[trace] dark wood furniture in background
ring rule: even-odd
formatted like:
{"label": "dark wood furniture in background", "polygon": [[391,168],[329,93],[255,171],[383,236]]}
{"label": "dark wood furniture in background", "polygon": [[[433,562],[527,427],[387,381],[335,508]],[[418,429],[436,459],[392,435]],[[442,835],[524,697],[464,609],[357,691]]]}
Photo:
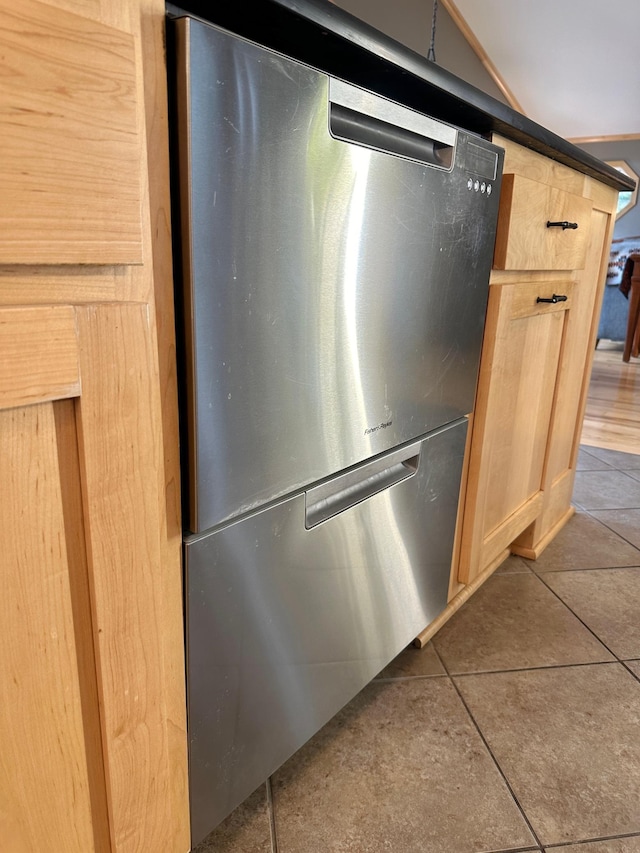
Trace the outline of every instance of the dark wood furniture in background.
{"label": "dark wood furniture in background", "polygon": [[629,256],[628,262],[632,262],[630,281],[630,287],[628,295],[629,301],[629,311],[626,336],[623,354],[623,361],[628,362],[632,356],[637,358],[640,354],[640,253],[635,253]]}

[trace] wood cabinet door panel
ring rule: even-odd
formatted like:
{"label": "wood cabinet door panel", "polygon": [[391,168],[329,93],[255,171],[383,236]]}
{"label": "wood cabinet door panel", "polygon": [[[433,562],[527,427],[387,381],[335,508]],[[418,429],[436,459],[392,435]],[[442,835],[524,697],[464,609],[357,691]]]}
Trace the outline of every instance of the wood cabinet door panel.
{"label": "wood cabinet door panel", "polygon": [[138,130],[135,47],[132,35],[37,0],[0,0],[0,183],[4,195],[0,209],[0,264],[138,264],[142,262],[142,196],[140,176],[141,140]]}
{"label": "wood cabinet door panel", "polygon": [[99,798],[104,796],[104,777],[101,788],[91,785],[91,775],[100,776],[100,752],[96,752],[95,731],[84,725],[83,704],[85,684],[78,675],[85,665],[78,656],[91,651],[91,636],[87,634],[86,598],[84,615],[76,611],[80,598],[74,548],[67,548],[67,525],[63,479],[67,476],[60,458],[55,407],[73,405],[65,402],[42,404],[0,411],[0,433],[4,445],[0,462],[0,515],[5,533],[0,561],[2,648],[0,659],[0,802],[0,833],[2,848],[17,853],[53,850],[93,853],[106,850],[105,809],[100,809]]}
{"label": "wood cabinet door panel", "polygon": [[[571,270],[583,268],[589,237],[590,216],[592,204],[591,200],[516,174],[504,174],[503,179],[494,260],[494,268],[502,270]],[[577,224],[577,228],[548,227],[546,222],[568,222]]]}
{"label": "wood cabinet door panel", "polygon": [[[467,506],[463,528],[459,580],[466,584],[485,570],[489,561],[505,550],[532,520],[532,508],[542,489],[547,446],[567,317],[573,301],[573,281],[557,281],[491,286],[474,422],[474,432],[469,467]],[[565,296],[565,300],[554,303],[538,302],[538,298],[550,298],[555,293]]]}
{"label": "wood cabinet door panel", "polygon": [[[516,286],[508,293],[498,323],[498,337],[500,353],[493,379],[494,384],[487,424],[492,436],[491,448],[492,470],[489,480],[489,499],[486,504],[484,530],[488,534],[540,490],[564,326],[566,303],[550,306],[556,310],[539,313],[534,294],[541,293],[538,285],[522,287]],[[524,316],[518,301],[521,289],[527,291],[528,301],[532,303],[531,312]]]}
{"label": "wood cabinet door panel", "polygon": [[0,511],[6,533],[0,567],[3,595],[0,607],[5,642],[0,646],[0,836],[17,853],[63,850],[73,853],[110,853],[138,850],[186,851],[188,843],[184,797],[173,810],[172,788],[184,781],[172,729],[184,732],[184,705],[178,706],[172,696],[184,694],[183,669],[173,663],[184,642],[179,608],[166,606],[181,601],[179,564],[171,575],[162,570],[162,471],[156,462],[161,444],[160,393],[150,314],[147,305],[118,303],[96,306],[47,306],[0,309],[0,341],[9,347],[8,369],[0,372],[0,437],[4,448],[0,463]]}

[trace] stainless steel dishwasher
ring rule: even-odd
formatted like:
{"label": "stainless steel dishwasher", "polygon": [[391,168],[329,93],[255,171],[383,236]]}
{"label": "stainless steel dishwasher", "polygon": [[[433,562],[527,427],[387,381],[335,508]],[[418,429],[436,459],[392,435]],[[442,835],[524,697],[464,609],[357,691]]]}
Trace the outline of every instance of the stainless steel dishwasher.
{"label": "stainless steel dishwasher", "polygon": [[190,788],[193,842],[197,842],[340,709],[445,607],[468,413],[472,411],[493,247],[503,152],[483,140],[185,15],[174,21],[184,327],[187,529],[185,540]]}

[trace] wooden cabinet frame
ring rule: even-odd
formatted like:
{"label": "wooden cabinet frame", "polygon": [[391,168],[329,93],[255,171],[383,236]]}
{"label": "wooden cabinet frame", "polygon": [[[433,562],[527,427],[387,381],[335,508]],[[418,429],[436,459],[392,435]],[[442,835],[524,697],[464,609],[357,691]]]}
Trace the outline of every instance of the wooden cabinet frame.
{"label": "wooden cabinet frame", "polygon": [[[489,302],[475,411],[457,580],[464,585],[490,572],[511,552],[535,559],[572,515],[571,498],[581,428],[615,208],[615,191],[572,170],[499,137],[495,141],[505,147],[505,178],[508,192],[501,199],[497,265],[491,277]],[[550,241],[543,220],[560,210],[579,220],[582,233],[578,242],[568,242],[561,233],[557,250],[545,248]],[[553,338],[545,337],[537,315],[562,312],[562,325]],[[531,338],[529,364],[520,361],[513,376],[514,363]],[[568,298],[556,304],[536,303],[537,294],[546,299],[556,293]],[[532,198],[534,222],[529,228],[527,217]],[[570,261],[579,265],[576,269],[562,270]],[[516,264],[523,269],[505,269]]]}
{"label": "wooden cabinet frame", "polygon": [[[7,74],[0,85],[0,121],[12,130],[0,136],[3,169],[11,186],[0,232],[0,342],[6,355],[0,367],[0,502],[7,525],[2,560],[3,630],[8,638],[0,653],[1,688],[0,741],[2,747],[0,836],[11,851],[187,853],[189,846],[179,470],[172,270],[169,222],[168,124],[164,46],[165,5],[157,0],[94,0],[90,5],[71,0],[26,0],[21,5],[0,0],[0,28],[6,62],[24,74],[24,86]],[[80,199],[67,172],[78,168],[87,190]],[[39,207],[31,198],[49,180]],[[87,109],[78,109],[86,84]]]}
{"label": "wooden cabinet frame", "polygon": [[[610,187],[506,139],[494,135],[493,141],[505,148],[504,172],[522,179],[507,178],[507,188],[537,186],[535,217],[542,222],[541,198],[566,206],[584,221],[588,215],[588,240],[582,240],[584,253],[555,252],[543,263],[527,250],[532,235],[522,233],[527,228],[526,193],[516,220],[512,221],[512,206],[517,196],[509,192],[505,197],[507,222],[499,226],[497,265],[491,275],[489,300],[475,409],[471,418],[460,504],[448,608],[416,638],[415,644],[422,647],[493,572],[511,552],[535,560],[573,514],[571,500],[609,250],[613,231],[617,192]],[[510,410],[499,387],[509,367],[509,351],[517,353],[518,321],[527,333],[537,334],[527,321],[537,313],[530,296],[539,288],[571,297],[553,308],[563,314],[560,342],[551,359],[546,348],[536,357],[551,385],[542,418],[534,409],[535,394],[528,394],[532,374],[525,370],[512,381],[514,398],[512,412],[530,410],[532,423],[509,424],[501,435],[501,417]],[[495,454],[506,441],[518,443],[526,451],[522,470],[511,471]],[[514,499],[503,501],[500,493],[507,478],[515,478]],[[521,231],[516,253],[511,253],[508,243],[512,227]],[[567,257],[580,258],[578,269],[562,270]],[[523,269],[509,269],[519,263]]]}

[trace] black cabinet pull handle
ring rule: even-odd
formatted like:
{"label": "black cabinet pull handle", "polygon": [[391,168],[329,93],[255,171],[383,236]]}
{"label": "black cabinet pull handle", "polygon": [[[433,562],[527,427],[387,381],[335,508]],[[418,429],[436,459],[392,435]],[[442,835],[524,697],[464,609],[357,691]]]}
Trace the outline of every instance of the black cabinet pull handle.
{"label": "black cabinet pull handle", "polygon": [[553,294],[551,298],[537,297],[536,303],[550,303],[555,304],[559,302],[567,301],[568,296],[559,294]]}
{"label": "black cabinet pull handle", "polygon": [[578,223],[574,222],[564,221],[558,221],[554,222],[550,221],[547,221],[547,228],[554,227],[560,227],[564,230],[569,229],[574,229],[574,230],[578,228]]}

